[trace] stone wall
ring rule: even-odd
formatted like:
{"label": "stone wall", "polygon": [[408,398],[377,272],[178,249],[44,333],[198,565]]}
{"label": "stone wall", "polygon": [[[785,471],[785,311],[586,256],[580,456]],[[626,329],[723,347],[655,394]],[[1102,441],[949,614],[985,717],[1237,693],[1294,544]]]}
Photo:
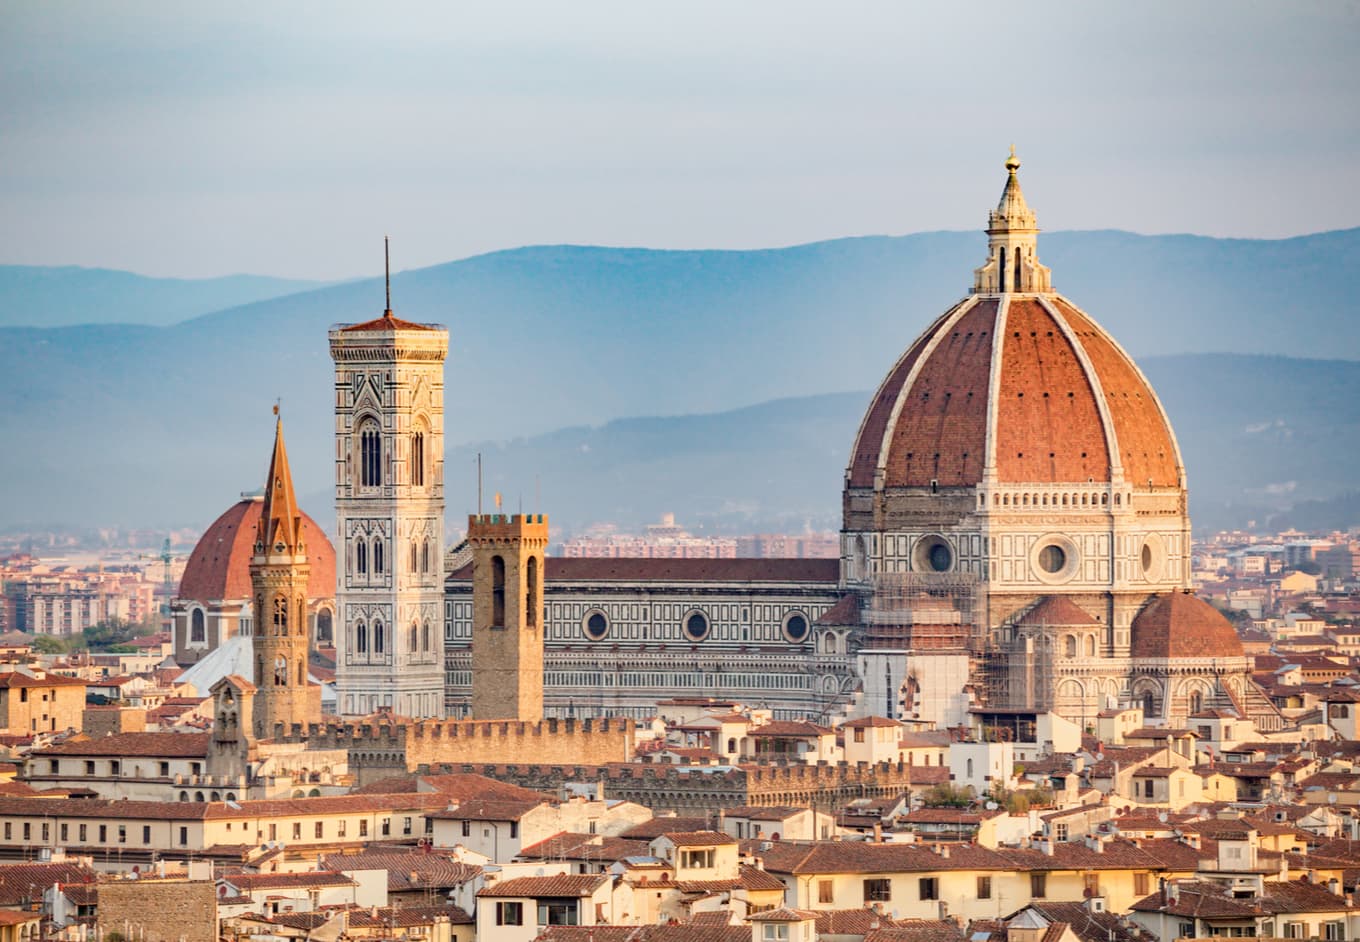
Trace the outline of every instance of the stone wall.
{"label": "stone wall", "polygon": [[625,762],[632,754],[635,730],[629,720],[547,720],[534,723],[510,721],[427,721],[371,725],[335,724],[275,728],[275,741],[304,742],[311,749],[342,749],[348,752],[350,770],[362,785],[382,778],[440,765],[544,763],[575,766]]}
{"label": "stone wall", "polygon": [[125,939],[141,942],[175,942],[182,940],[209,940],[218,938],[218,913],[214,882],[207,880],[167,879],[115,879],[102,882],[97,887],[98,930],[101,938],[109,942],[121,935]]}
{"label": "stone wall", "polygon": [[83,709],[81,730],[87,736],[94,738],[129,732],[143,732],[146,728],[146,710],[141,708],[119,707],[98,707]]}
{"label": "stone wall", "polygon": [[703,766],[621,763],[598,766],[537,764],[529,765],[443,765],[427,769],[432,772],[470,772],[541,791],[555,792],[567,785],[598,784],[602,797],[637,802],[657,812],[672,811],[684,814],[708,813],[739,806],[803,806],[826,812],[840,808],[855,798],[895,796],[936,783],[912,782],[913,771],[921,780],[923,768],[899,763],[861,764]]}

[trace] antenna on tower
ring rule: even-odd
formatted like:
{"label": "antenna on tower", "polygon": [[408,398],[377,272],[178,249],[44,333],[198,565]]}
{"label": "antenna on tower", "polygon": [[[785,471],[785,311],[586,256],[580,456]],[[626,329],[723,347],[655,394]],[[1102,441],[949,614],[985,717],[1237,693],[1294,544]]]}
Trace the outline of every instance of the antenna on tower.
{"label": "antenna on tower", "polygon": [[392,311],[390,285],[390,257],[389,238],[385,233],[384,240],[385,270],[385,291],[386,295],[385,316],[391,319]]}
{"label": "antenna on tower", "polygon": [[477,466],[477,513],[480,518],[483,512],[483,482],[482,459],[482,454],[478,451],[476,460]]}

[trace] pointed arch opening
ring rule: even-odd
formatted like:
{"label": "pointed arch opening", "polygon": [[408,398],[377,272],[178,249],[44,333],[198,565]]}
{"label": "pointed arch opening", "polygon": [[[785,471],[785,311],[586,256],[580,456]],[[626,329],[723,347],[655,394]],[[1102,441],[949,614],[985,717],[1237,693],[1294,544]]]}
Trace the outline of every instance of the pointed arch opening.
{"label": "pointed arch opening", "polygon": [[492,627],[505,627],[505,561],[500,555],[492,556]]}
{"label": "pointed arch opening", "polygon": [[526,621],[527,627],[536,628],[538,621],[537,617],[538,605],[538,561],[536,556],[530,556],[527,561],[526,568],[526,591],[525,595]]}
{"label": "pointed arch opening", "polygon": [[355,649],[357,653],[364,654],[368,653],[369,642],[368,629],[366,624],[362,619],[356,623],[355,632]]}
{"label": "pointed arch opening", "polygon": [[371,418],[367,418],[361,421],[359,429],[360,451],[360,486],[367,488],[381,486],[381,434],[377,421]]}
{"label": "pointed arch opening", "polygon": [[386,642],[385,635],[385,626],[381,621],[375,620],[373,627],[373,652],[380,655],[385,653]]}

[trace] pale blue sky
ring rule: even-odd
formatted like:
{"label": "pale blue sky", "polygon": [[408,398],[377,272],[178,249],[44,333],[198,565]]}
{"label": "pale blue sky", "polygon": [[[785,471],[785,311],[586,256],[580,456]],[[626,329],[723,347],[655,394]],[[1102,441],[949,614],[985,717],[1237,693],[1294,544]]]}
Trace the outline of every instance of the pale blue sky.
{"label": "pale blue sky", "polygon": [[0,263],[79,264],[185,277],[250,272],[325,279],[371,274],[381,268],[381,234],[391,232],[397,267],[418,267],[498,248],[549,242],[680,247],[757,247],[852,235],[980,227],[1000,190],[1006,146],[1017,143],[1027,192],[1043,226],[1272,237],[1360,225],[1354,166],[1360,151],[1360,6],[1354,2],[1026,3],[580,2],[529,3],[9,3],[0,24]]}

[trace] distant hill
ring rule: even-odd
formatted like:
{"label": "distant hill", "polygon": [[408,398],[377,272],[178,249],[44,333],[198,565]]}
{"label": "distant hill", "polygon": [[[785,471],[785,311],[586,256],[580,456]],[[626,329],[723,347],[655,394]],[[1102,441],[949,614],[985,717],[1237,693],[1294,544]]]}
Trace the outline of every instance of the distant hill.
{"label": "distant hill", "polygon": [[207,279],[154,278],[121,271],[93,268],[0,265],[0,327],[59,327],[83,324],[108,324],[169,325],[215,311],[320,287],[325,283],[241,274]]}
{"label": "distant hill", "polygon": [[[487,450],[490,470],[521,475],[503,488],[509,498],[534,493],[533,473],[557,518],[603,519],[625,499],[646,519],[662,508],[686,514],[780,513],[800,518],[835,512],[839,480],[862,405],[822,395],[872,387],[923,326],[966,291],[984,248],[980,234],[932,233],[897,238],[871,237],[752,252],[677,252],[561,246],[501,252],[394,276],[393,297],[399,315],[450,326],[446,405],[449,507],[455,517],[475,490],[459,443],[510,442]],[[361,320],[381,309],[381,284],[369,279],[251,303],[167,327],[96,325],[52,329],[0,328],[0,479],[6,482],[0,525],[63,523],[163,525],[209,522],[240,490],[257,487],[270,440],[270,405],[280,396],[298,487],[325,502],[308,508],[318,519],[329,514],[332,381],[325,331],[332,322]],[[1222,447],[1235,460],[1221,466],[1190,458],[1196,506],[1213,493],[1256,510],[1356,489],[1333,457],[1356,455],[1353,420],[1354,365],[1234,357],[1170,361],[1163,376],[1153,356],[1220,352],[1360,359],[1360,321],[1342,272],[1355,269],[1360,229],[1278,241],[1225,240],[1104,232],[1044,234],[1040,248],[1057,286],[1098,318],[1146,365],[1169,403],[1188,456]],[[585,466],[524,440],[535,436],[619,454],[613,466]],[[606,425],[627,415],[691,417]],[[769,436],[800,445],[758,451]],[[1255,443],[1276,440],[1292,447],[1253,451]],[[676,452],[677,428],[692,448]],[[562,485],[569,473],[591,486]]]}

